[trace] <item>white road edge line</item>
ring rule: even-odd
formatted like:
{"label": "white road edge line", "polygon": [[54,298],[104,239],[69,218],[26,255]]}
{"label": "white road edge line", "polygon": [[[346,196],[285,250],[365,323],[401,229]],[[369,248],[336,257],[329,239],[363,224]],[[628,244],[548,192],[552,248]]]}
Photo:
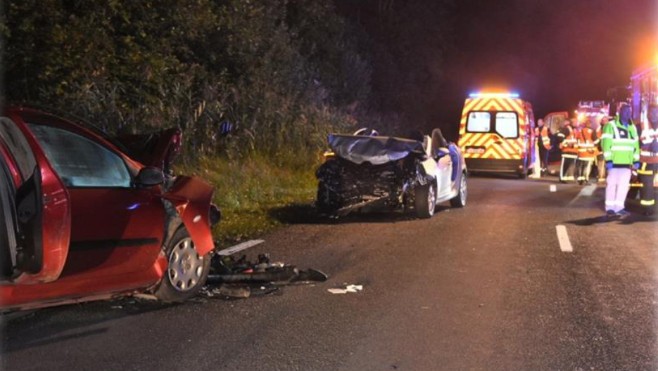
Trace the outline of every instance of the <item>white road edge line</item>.
{"label": "white road edge line", "polygon": [[219,251],[217,253],[218,255],[223,256],[227,256],[249,248],[255,246],[264,242],[264,240],[250,240]]}
{"label": "white road edge line", "polygon": [[556,230],[559,244],[562,252],[573,252],[573,248],[568,236],[567,230],[565,226],[563,225],[556,225]]}

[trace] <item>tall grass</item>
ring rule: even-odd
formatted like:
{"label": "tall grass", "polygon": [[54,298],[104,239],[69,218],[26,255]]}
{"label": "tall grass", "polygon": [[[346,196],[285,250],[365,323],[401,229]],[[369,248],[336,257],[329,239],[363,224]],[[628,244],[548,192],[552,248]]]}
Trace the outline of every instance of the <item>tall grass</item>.
{"label": "tall grass", "polygon": [[222,246],[259,236],[282,224],[273,215],[273,211],[293,205],[304,204],[310,206],[314,201],[317,183],[314,174],[319,162],[318,154],[307,153],[303,156],[289,157],[284,168],[266,156],[256,155],[238,159],[230,159],[218,156],[210,157],[206,156],[189,161],[177,167],[177,173],[201,176],[215,187],[214,203],[219,206],[222,213],[222,219],[213,231],[214,237]]}

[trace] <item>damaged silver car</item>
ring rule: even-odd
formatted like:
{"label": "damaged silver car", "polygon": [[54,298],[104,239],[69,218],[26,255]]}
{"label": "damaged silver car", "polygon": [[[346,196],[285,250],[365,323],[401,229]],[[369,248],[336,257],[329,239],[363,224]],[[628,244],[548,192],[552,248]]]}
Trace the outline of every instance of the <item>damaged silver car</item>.
{"label": "damaged silver car", "polygon": [[448,200],[453,207],[462,207],[466,205],[467,195],[467,169],[461,152],[458,146],[446,140],[439,129],[434,129],[431,136],[426,135],[413,139],[373,135],[352,135],[330,134],[328,140],[330,150],[325,153],[325,162],[317,169],[318,188],[316,206],[321,214],[337,217],[365,207],[385,207],[391,209],[414,210],[418,218],[429,218],[433,216],[437,205]]}

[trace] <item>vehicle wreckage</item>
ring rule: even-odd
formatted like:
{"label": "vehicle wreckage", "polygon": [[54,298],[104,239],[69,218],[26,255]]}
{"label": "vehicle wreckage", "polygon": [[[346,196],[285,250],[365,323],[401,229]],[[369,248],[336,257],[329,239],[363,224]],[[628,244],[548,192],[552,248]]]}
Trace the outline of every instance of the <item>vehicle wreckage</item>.
{"label": "vehicle wreckage", "polygon": [[425,135],[412,139],[385,136],[330,134],[328,138],[329,149],[325,154],[325,161],[318,169],[316,173],[318,184],[316,207],[321,214],[337,217],[346,215],[351,212],[366,207],[384,207],[390,209],[414,210],[418,218],[429,218],[433,216],[437,204],[447,201],[454,207],[464,207],[467,199],[467,169],[461,152],[458,146],[451,142],[446,141],[439,129],[434,129],[431,136]]}
{"label": "vehicle wreckage", "polygon": [[325,282],[329,276],[320,270],[310,269],[302,270],[293,265],[277,262],[271,262],[269,254],[259,254],[256,262],[251,262],[243,255],[237,259],[230,255],[222,255],[216,252],[211,261],[211,268],[206,285],[201,291],[202,296],[208,297],[231,298],[245,298],[277,292],[284,286],[294,284],[307,284],[317,282]]}

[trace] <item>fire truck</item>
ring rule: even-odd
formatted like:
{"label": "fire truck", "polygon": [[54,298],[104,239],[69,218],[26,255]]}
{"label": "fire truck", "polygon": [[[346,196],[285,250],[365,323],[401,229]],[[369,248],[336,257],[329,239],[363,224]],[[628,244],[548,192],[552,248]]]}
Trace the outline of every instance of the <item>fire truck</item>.
{"label": "fire truck", "polygon": [[[658,66],[651,65],[636,69],[632,74],[630,80],[630,101],[632,109],[632,119],[637,126],[641,127],[648,122],[648,106],[653,103],[658,105]],[[643,186],[634,178],[631,184],[632,190],[631,195],[635,196],[636,190]],[[658,187],[658,173],[654,180],[654,187]]]}
{"label": "fire truck", "polygon": [[601,119],[605,116],[609,116],[609,104],[607,104],[602,100],[594,100],[592,101],[580,101],[575,112],[577,119],[581,121],[581,122],[587,119],[591,122],[591,126],[595,131],[600,124]]}
{"label": "fire truck", "polygon": [[649,103],[658,103],[658,66],[653,65],[648,67],[640,68],[634,71],[631,77],[631,103],[633,115],[633,121],[640,126],[647,122],[647,114]]}

